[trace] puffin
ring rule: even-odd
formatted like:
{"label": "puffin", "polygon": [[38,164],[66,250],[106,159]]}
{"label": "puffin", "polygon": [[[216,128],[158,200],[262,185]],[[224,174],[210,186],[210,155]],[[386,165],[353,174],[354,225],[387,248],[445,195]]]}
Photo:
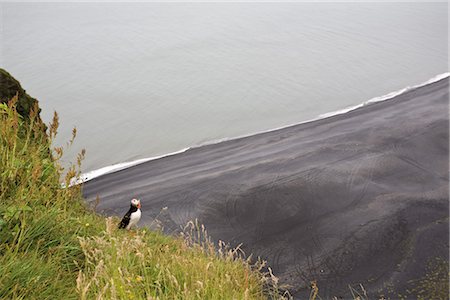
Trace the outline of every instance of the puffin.
{"label": "puffin", "polygon": [[138,199],[132,199],[130,204],[130,208],[123,218],[119,224],[119,229],[125,229],[129,230],[134,226],[137,224],[141,217],[141,212],[140,208],[141,208],[140,200]]}

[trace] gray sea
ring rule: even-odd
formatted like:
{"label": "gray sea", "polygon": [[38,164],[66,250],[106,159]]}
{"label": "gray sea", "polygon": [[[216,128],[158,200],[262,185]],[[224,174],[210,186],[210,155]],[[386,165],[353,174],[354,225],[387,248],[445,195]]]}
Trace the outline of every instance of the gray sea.
{"label": "gray sea", "polygon": [[448,3],[70,3],[0,3],[0,65],[18,79],[29,94],[39,99],[45,121],[50,122],[54,109],[62,119],[56,144],[64,144],[70,138],[72,127],[77,126],[79,137],[63,158],[66,165],[83,147],[88,151],[83,170],[87,172],[118,163],[162,155],[190,147],[269,130],[309,120],[427,80],[448,70]]}

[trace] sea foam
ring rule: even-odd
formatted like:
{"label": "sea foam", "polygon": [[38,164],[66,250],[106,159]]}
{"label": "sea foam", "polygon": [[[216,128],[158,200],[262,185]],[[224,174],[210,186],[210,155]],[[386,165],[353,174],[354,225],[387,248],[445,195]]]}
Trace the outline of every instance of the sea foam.
{"label": "sea foam", "polygon": [[218,140],[214,140],[201,144],[190,147],[187,147],[177,151],[162,155],[140,159],[132,161],[119,163],[81,174],[78,178],[72,180],[70,185],[79,184],[93,179],[97,177],[115,172],[141,164],[150,161],[183,153],[193,148],[196,148],[208,145],[216,144],[227,141],[234,140],[256,135],[275,131],[290,127],[315,121],[338,115],[344,114],[372,103],[388,100],[411,90],[425,86],[449,77],[450,73],[446,72],[433,77],[422,83],[400,89],[381,96],[375,97],[357,105],[351,106],[335,111],[322,114],[315,118],[300,122],[264,131],[228,138],[223,138]]}
{"label": "sea foam", "polygon": [[82,183],[93,179],[100,176],[115,172],[134,166],[153,160],[156,160],[164,157],[168,157],[174,155],[182,153],[190,149],[189,147],[177,151],[166,154],[152,157],[150,157],[136,160],[127,162],[124,162],[108,166],[81,174],[78,178],[73,178],[71,181],[70,186]]}

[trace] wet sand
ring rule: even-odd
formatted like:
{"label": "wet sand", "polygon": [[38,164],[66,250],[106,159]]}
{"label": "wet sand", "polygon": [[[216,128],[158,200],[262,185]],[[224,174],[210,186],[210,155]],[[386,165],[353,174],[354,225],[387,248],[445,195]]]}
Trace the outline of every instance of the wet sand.
{"label": "wet sand", "polygon": [[322,297],[338,296],[349,297],[348,284],[354,285],[362,283],[370,295],[390,294],[395,296],[415,284],[408,281],[420,278],[430,271],[425,268],[436,256],[448,260],[449,242],[448,218],[449,214],[448,182],[449,176],[449,87],[447,79],[407,92],[392,99],[368,105],[345,114],[253,136],[192,149],[180,154],[160,159],[96,178],[84,184],[84,196],[92,202],[98,194],[100,201],[97,211],[110,215],[121,215],[126,212],[131,197],[142,198],[143,209],[142,226],[149,225],[165,206],[169,209],[157,217],[162,220],[167,233],[175,232],[179,227],[196,218],[205,225],[213,239],[226,241],[234,245],[243,243],[244,251],[266,259],[282,283],[290,286],[289,290],[297,297],[309,294],[308,286],[311,280],[317,280]]}

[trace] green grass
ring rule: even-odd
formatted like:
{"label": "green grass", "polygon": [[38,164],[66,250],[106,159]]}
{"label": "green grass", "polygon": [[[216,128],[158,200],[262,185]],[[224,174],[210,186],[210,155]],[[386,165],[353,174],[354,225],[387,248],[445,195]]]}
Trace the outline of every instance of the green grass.
{"label": "green grass", "polygon": [[61,188],[61,174],[66,174],[65,183],[68,187],[69,179],[76,175],[85,152],[79,154],[76,164],[65,170],[57,163],[63,152],[62,147],[49,150],[57,131],[58,119],[57,114],[45,135],[45,125],[40,121],[37,104],[32,108],[29,116],[23,117],[17,113],[17,96],[8,104],[0,104],[0,299],[254,299],[281,298],[274,287],[275,278],[261,271],[263,263],[252,264],[240,256],[238,250],[232,250],[222,246],[218,248],[205,238],[199,243],[196,234],[203,234],[201,226],[193,222],[184,236],[178,238],[165,236],[160,233],[146,229],[127,231],[117,229],[118,218],[103,218],[87,209],[81,196],[80,187]]}

